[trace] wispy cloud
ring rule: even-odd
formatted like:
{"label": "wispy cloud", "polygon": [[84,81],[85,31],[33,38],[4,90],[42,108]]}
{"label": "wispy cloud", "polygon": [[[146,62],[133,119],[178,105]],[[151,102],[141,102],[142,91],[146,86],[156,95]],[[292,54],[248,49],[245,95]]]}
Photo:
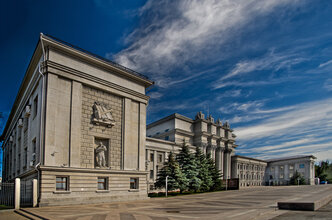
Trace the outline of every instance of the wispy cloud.
{"label": "wispy cloud", "polygon": [[[237,128],[237,134],[239,139],[244,140],[267,137],[267,136],[276,135],[276,134],[281,136],[286,134],[295,130],[303,130],[307,127],[320,126],[326,125],[326,122],[332,120],[332,99],[326,99],[328,100],[316,101],[302,104],[290,107],[292,110],[286,112],[268,119],[264,121],[257,125]],[[332,130],[332,125],[329,125],[328,128]]]}
{"label": "wispy cloud", "polygon": [[332,91],[332,79],[328,79],[324,82],[324,86],[323,87],[328,91]]}
{"label": "wispy cloud", "polygon": [[254,59],[252,60],[244,60],[237,63],[236,63],[234,68],[228,73],[225,76],[221,77],[219,81],[223,81],[229,78],[237,76],[242,75],[256,71],[263,70],[267,69],[277,71],[284,68],[289,68],[292,66],[307,60],[307,59],[301,57],[300,58],[298,54],[278,54],[274,53],[274,50],[270,50],[269,54],[262,56],[264,57]]}
{"label": "wispy cloud", "polygon": [[332,158],[332,140],[331,136],[332,130],[332,99],[324,99],[326,100],[313,101],[278,109],[278,111],[271,111],[272,115],[261,120],[254,124],[235,128],[239,142],[251,143],[239,149],[239,152],[250,154],[255,154],[262,159],[266,158],[305,154],[315,154],[323,151],[330,152],[324,155],[319,153],[321,159]]}
{"label": "wispy cloud", "polygon": [[329,61],[322,63],[319,65],[319,68],[321,68],[332,64],[332,60],[329,60]]}
{"label": "wispy cloud", "polygon": [[219,55],[203,53],[206,49],[223,46],[236,32],[236,30],[242,30],[245,25],[255,20],[257,17],[264,16],[280,7],[287,7],[302,4],[302,1],[286,0],[273,0],[267,1],[253,0],[241,1],[237,0],[233,1],[176,1],[172,2],[166,1],[154,1],[150,0],[141,10],[141,16],[148,18],[143,21],[141,26],[135,30],[127,38],[128,47],[114,56],[116,61],[130,68],[147,73],[147,72],[154,77],[159,77],[159,81],[162,81],[162,76],[167,74],[169,78],[169,72],[180,66],[185,66],[189,63],[198,63],[206,59],[219,59]]}

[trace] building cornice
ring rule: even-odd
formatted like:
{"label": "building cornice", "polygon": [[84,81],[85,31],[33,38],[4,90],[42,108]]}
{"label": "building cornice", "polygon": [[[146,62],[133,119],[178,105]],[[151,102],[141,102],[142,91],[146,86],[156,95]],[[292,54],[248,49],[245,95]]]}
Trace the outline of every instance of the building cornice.
{"label": "building cornice", "polygon": [[180,119],[187,122],[192,123],[195,121],[185,116],[181,115],[177,113],[173,113],[175,114],[172,114],[158,120],[147,125],[147,129],[148,129],[155,126],[165,122],[176,118],[176,119]]}
{"label": "building cornice", "polygon": [[43,34],[41,38],[43,42],[45,47],[49,46],[53,48],[58,48],[62,51],[75,56],[98,67],[102,67],[115,72],[119,75],[136,81],[142,83],[146,88],[154,84],[154,82],[150,80],[145,76],[130,69],[106,59],[98,56],[68,43],[51,36]]}
{"label": "building cornice", "polygon": [[[64,76],[63,72],[67,73],[74,76],[79,77],[79,79],[76,79],[82,81],[82,79],[86,79],[86,80],[90,81],[107,86],[107,87],[117,90],[115,91],[120,91],[124,93],[138,97],[142,99],[147,103],[148,99],[149,101],[149,96],[147,96],[141,93],[135,91],[107,81],[91,75],[74,69],[68,67],[55,62],[51,61],[48,60],[46,63],[45,68],[46,66],[46,71],[54,74]],[[83,84],[87,84],[85,83],[83,82]],[[121,95],[124,96],[124,94]]]}
{"label": "building cornice", "polygon": [[46,171],[63,172],[69,172],[88,173],[96,173],[115,174],[138,174],[145,175],[149,172],[145,171],[133,170],[121,170],[103,169],[84,168],[60,167],[46,166],[45,166],[41,166],[38,168],[42,171]]}

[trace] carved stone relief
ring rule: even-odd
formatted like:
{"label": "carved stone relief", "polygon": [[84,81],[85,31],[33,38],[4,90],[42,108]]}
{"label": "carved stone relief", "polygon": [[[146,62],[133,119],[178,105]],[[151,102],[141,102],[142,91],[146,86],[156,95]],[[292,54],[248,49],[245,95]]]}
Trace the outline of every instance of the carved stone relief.
{"label": "carved stone relief", "polygon": [[93,106],[93,109],[92,122],[97,125],[103,125],[109,127],[111,127],[115,125],[115,121],[112,116],[112,109],[109,108],[103,104],[99,102],[95,102]]}

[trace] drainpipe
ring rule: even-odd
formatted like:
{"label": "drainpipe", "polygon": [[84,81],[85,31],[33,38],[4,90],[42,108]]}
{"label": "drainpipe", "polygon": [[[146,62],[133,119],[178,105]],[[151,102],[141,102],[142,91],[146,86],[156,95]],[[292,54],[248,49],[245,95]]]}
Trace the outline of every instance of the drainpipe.
{"label": "drainpipe", "polygon": [[40,190],[41,186],[40,181],[40,167],[42,160],[44,137],[44,122],[45,108],[44,104],[45,92],[45,76],[42,69],[41,65],[43,65],[46,60],[46,56],[44,48],[43,39],[42,41],[43,33],[40,33],[40,40],[42,51],[42,58],[38,65],[38,71],[42,78],[41,98],[41,106],[40,121],[39,150],[39,163],[34,167],[37,172],[38,188],[37,192],[38,196],[38,202],[36,203],[39,203],[40,199]]}

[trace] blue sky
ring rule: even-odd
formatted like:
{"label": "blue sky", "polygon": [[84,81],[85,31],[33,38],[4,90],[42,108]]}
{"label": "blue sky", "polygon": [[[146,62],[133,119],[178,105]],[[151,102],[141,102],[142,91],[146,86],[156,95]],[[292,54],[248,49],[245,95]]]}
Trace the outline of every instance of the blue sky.
{"label": "blue sky", "polygon": [[128,67],[145,75],[157,83],[148,92],[151,98],[148,108],[148,123],[175,112],[193,118],[199,110],[216,118],[229,121],[237,136],[238,154],[264,159],[278,157],[308,154],[315,154],[319,160],[332,159],[332,2],[327,0],[285,0],[181,1],[113,1],[109,0],[99,1],[1,1],[0,14],[0,52],[1,78],[0,109],[7,117],[41,32],[49,34]]}

